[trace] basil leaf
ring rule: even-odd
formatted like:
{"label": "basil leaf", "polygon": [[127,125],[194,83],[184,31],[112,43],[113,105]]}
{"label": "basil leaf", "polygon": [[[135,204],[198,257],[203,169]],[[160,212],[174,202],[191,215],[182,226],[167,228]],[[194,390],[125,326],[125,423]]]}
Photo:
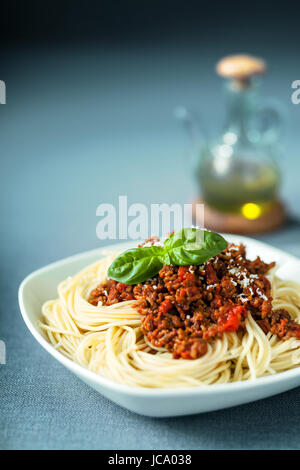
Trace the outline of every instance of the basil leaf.
{"label": "basil leaf", "polygon": [[172,234],[165,240],[163,248],[158,246],[144,247],[127,250],[115,259],[109,268],[108,273],[108,277],[115,280],[129,285],[141,283],[152,278],[157,274],[164,264],[181,266],[190,265],[198,265],[202,264],[222,251],[227,247],[227,242],[222,236],[216,233],[194,228],[182,229]]}
{"label": "basil leaf", "polygon": [[150,279],[157,274],[163,265],[162,261],[160,260],[160,256],[163,252],[163,248],[158,246],[154,246],[150,247],[144,247],[127,250],[115,259],[108,269],[108,277],[117,281],[130,285],[140,283]]}
{"label": "basil leaf", "polygon": [[194,228],[183,228],[173,233],[165,240],[164,244],[164,248],[168,250],[168,249],[177,247],[185,244],[198,242],[203,244],[205,231],[207,233],[213,233],[207,231]]}
{"label": "basil leaf", "polygon": [[227,242],[222,236],[216,233],[192,228],[188,228],[186,229],[182,229],[172,234],[169,238],[165,240],[164,246],[165,252],[159,257],[164,264],[175,265],[198,265],[202,264],[222,251],[227,247]]}

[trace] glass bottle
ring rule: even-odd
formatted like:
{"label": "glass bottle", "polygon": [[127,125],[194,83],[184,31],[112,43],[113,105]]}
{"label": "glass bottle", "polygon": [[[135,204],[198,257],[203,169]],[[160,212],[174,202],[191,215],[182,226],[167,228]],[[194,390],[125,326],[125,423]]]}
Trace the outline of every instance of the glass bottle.
{"label": "glass bottle", "polygon": [[226,112],[225,123],[221,135],[215,140],[197,149],[197,156],[196,175],[204,202],[213,208],[225,213],[242,214],[245,218],[254,219],[267,212],[277,198],[280,181],[280,176],[276,161],[276,155],[279,151],[278,140],[281,122],[278,111],[269,105],[263,105],[259,93],[259,83],[252,78],[265,70],[265,63],[259,59],[246,56],[232,56],[221,60],[217,66],[217,70],[222,76],[231,79],[226,84]]}

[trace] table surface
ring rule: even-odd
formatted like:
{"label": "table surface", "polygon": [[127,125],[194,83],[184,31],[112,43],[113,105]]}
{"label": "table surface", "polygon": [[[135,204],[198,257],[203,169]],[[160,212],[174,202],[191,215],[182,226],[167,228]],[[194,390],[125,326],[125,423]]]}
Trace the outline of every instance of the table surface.
{"label": "table surface", "polygon": [[[7,104],[0,107],[1,171],[1,231],[0,338],[6,342],[7,364],[0,366],[0,447],[12,449],[98,449],[245,449],[300,448],[300,388],[264,400],[225,410],[187,417],[167,419],[152,419],[136,415],[115,405],[87,386],[46,353],[32,337],[21,318],[17,301],[17,289],[23,278],[32,271],[55,260],[106,244],[96,238],[96,207],[102,202],[116,203],[119,195],[127,194],[129,203],[189,202],[197,191],[191,172],[184,156],[186,148],[183,133],[172,115],[173,106],[183,103],[198,109],[209,126],[219,128],[222,121],[221,80],[214,75],[214,63],[225,52],[221,45],[211,53],[202,46],[197,48],[164,47],[142,50],[119,49],[58,50],[15,51],[4,62],[3,72],[7,87]],[[297,64],[286,54],[280,62],[273,60],[271,47],[260,51],[274,66],[267,80],[266,93],[280,99],[287,107],[289,118],[285,140],[285,151],[281,163],[283,174],[283,194],[293,216],[293,221],[283,229],[259,238],[300,257],[299,138],[299,109],[290,103],[290,82],[297,77]]]}

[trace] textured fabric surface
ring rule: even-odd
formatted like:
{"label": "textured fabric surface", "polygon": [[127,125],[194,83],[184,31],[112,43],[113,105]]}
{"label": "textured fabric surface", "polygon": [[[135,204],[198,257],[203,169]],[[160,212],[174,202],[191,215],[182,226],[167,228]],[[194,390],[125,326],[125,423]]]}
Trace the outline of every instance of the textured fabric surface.
{"label": "textured fabric surface", "polygon": [[[0,124],[2,169],[0,190],[1,194],[0,339],[5,341],[7,349],[7,364],[0,366],[0,447],[12,449],[223,449],[281,449],[300,448],[300,388],[264,400],[230,409],[194,416],[169,419],[154,419],[138,416],[115,405],[84,384],[46,353],[33,338],[23,322],[17,302],[17,289],[23,278],[35,269],[66,256],[100,246],[96,236],[96,207],[102,202],[117,202],[118,194],[127,194],[130,202],[189,202],[196,189],[183,157],[185,140],[171,114],[173,106],[180,102],[195,103],[205,112],[208,124],[217,126],[216,111],[219,107],[219,81],[213,74],[214,61],[225,51],[203,55],[201,65],[197,59],[199,50],[193,52],[160,50],[147,58],[142,54],[112,53],[106,56],[101,51],[48,53],[17,56],[5,64],[9,97],[7,105],[1,107]],[[286,159],[281,163],[285,173],[284,194],[296,216],[300,214],[298,145],[299,135],[295,130],[300,122],[293,107],[294,119],[289,130],[291,134]],[[300,225],[295,221],[283,230],[260,238],[300,257]],[[287,74],[270,83],[267,93],[287,99],[282,84],[297,76],[295,64],[283,67],[274,60],[275,72]]]}

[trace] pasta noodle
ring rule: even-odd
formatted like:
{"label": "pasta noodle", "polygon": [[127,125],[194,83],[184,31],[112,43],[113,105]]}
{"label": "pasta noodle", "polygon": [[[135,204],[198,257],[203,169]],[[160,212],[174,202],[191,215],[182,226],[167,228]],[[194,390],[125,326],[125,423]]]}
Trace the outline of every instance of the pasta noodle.
{"label": "pasta noodle", "polygon": [[[195,360],[175,359],[163,348],[154,348],[144,336],[141,330],[141,316],[135,308],[137,300],[125,301],[109,306],[93,306],[87,300],[91,290],[106,279],[107,269],[118,253],[112,253],[73,276],[60,283],[58,287],[58,299],[46,302],[42,307],[43,321],[41,325],[48,339],[57,350],[69,358],[92,371],[117,382],[133,386],[159,388],[172,387],[191,387],[253,379],[297,367],[300,363],[300,340],[293,338],[284,341],[272,333],[265,334],[249,313],[245,322],[246,330],[242,332],[225,332],[222,338],[208,344],[208,350],[205,355]],[[287,310],[293,319],[300,322],[300,286],[294,282],[279,279],[273,270],[269,278],[272,285],[273,308]]]}

